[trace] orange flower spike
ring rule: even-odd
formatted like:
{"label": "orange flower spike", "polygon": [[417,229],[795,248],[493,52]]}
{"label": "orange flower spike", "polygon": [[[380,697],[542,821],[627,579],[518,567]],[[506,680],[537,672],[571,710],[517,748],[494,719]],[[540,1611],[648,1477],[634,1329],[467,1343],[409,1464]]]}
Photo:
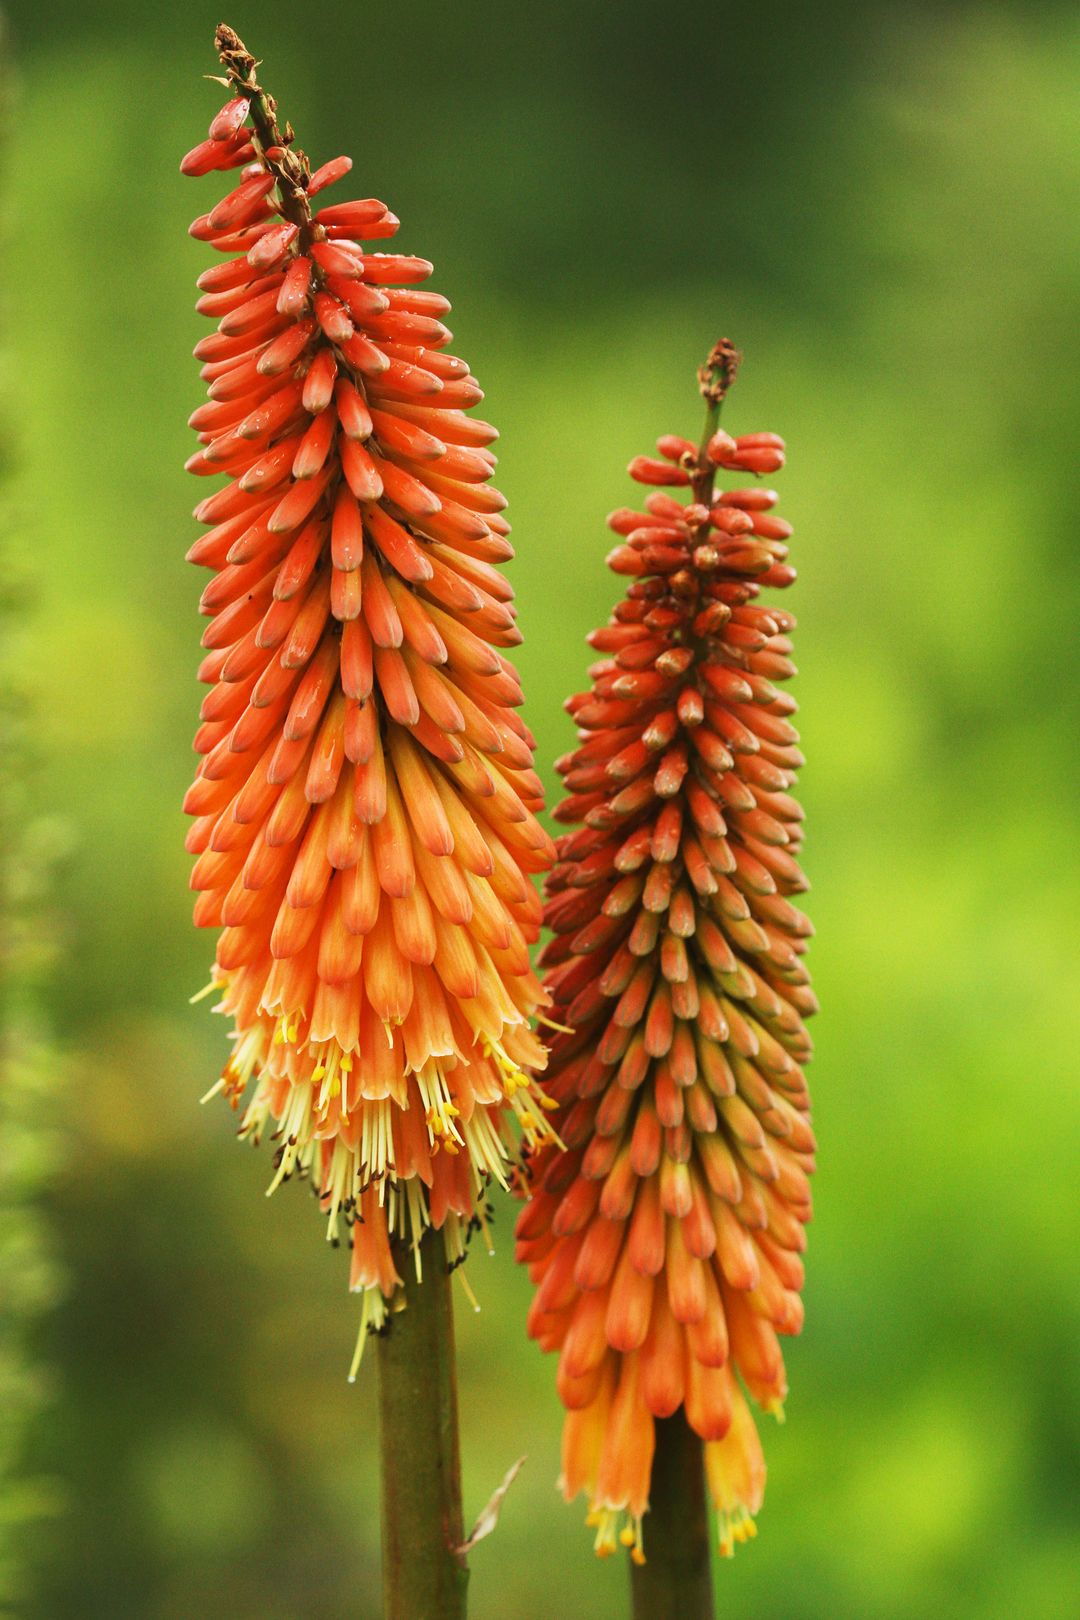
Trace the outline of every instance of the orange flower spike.
{"label": "orange flower spike", "polygon": [[547,1000],[527,961],[541,921],[528,873],[547,869],[555,851],[531,814],[539,807],[528,735],[512,712],[521,692],[499,648],[516,639],[507,586],[485,557],[511,556],[490,478],[495,430],[462,414],[482,396],[462,362],[444,354],[446,299],[409,290],[432,272],[427,260],[365,248],[397,232],[398,219],[375,199],[324,205],[314,199],[351,169],[347,158],[311,172],[237,36],[223,26],[216,39],[233,95],[181,168],[194,176],[240,168],[237,186],[192,226],[192,234],[227,256],[199,278],[199,308],[219,325],[197,348],[210,398],[191,418],[202,445],[190,468],[230,480],[195,512],[212,530],[190,554],[215,574],[201,604],[210,619],[201,678],[211,686],[196,744],[204,759],[188,796],[200,925],[223,928],[211,986],[235,1024],[233,1053],[216,1087],[236,1109],[247,1095],[240,1136],[277,1142],[275,1181],[310,1175],[336,1242],[342,1223],[352,1228],[352,1287],[363,1292],[362,1329],[380,1327],[399,1284],[391,1237],[415,1247],[429,1223],[443,1228],[451,1262],[461,1258],[492,1178],[506,1185],[512,1149],[504,1121],[514,1112],[530,1145],[552,1139],[550,1107],[532,1078],[545,1057],[528,1021]]}
{"label": "orange flower spike", "polygon": [[710,422],[701,446],[671,435],[658,441],[659,458],[635,457],[630,475],[651,488],[643,513],[619,510],[608,521],[620,540],[608,563],[632,582],[608,625],[588,638],[598,654],[590,691],[570,700],[580,745],[558,764],[570,795],[554,813],[566,827],[547,886],[545,922],[554,935],[542,958],[557,1024],[546,1081],[560,1104],[553,1121],[569,1153],[543,1146],[529,1157],[527,1202],[518,1222],[518,1253],[538,1288],[528,1328],[544,1349],[560,1352],[558,1388],[567,1410],[563,1484],[568,1497],[585,1490],[602,1555],[621,1541],[640,1562],[656,1421],[680,1410],[704,1444],[706,1474],[724,1555],[753,1532],[766,1478],[760,1443],[745,1395],[778,1416],[787,1387],[778,1335],[797,1333],[814,1140],[802,1067],[811,1051],[803,1020],[816,1009],[802,960],[810,925],[789,899],[807,887],[798,865],[803,815],[791,792],[802,758],[782,682],[790,673],[792,615],[758,600],[764,588],[790,585],[789,525],[775,516],[772,490],[715,488],[718,469],[772,474],[784,464],[784,443],[771,433],[732,437],[715,427],[720,403],[734,379],[739,356],[725,341],[699,374]]}

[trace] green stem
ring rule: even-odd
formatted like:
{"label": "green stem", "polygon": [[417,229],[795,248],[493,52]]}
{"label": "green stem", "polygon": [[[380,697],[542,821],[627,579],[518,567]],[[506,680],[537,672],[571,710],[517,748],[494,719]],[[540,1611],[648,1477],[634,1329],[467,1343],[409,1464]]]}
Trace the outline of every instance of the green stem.
{"label": "green stem", "polygon": [[465,1620],[468,1577],[466,1558],[459,1550],[464,1540],[462,1514],[451,1286],[442,1234],[429,1229],[420,1245],[423,1280],[418,1282],[411,1252],[397,1254],[399,1274],[404,1278],[404,1310],[393,1314],[388,1331],[377,1341],[382,1483],[383,1620]]}
{"label": "green stem", "polygon": [[632,1620],[714,1620],[708,1510],[705,1485],[703,1443],[689,1425],[681,1408],[674,1416],[656,1422],[656,1443],[650,1490],[650,1510],[645,1519],[645,1564],[631,1565]]}

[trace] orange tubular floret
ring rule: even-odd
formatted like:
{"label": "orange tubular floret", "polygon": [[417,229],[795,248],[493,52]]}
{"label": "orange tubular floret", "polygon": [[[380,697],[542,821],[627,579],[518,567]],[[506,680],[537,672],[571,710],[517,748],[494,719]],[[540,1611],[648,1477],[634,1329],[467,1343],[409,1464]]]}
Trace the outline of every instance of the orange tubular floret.
{"label": "orange tubular floret", "polygon": [[[802,960],[810,925],[791,900],[807,886],[798,865],[803,815],[791,793],[802,758],[782,682],[790,673],[792,614],[759,600],[762,588],[789,585],[788,525],[774,515],[775,493],[760,488],[715,489],[716,469],[771,474],[784,463],[784,443],[771,433],[732,437],[716,428],[714,408],[702,447],[671,434],[629,465],[632,477],[652,488],[643,512],[615,511],[608,522],[621,541],[608,562],[632,581],[608,625],[588,638],[598,654],[589,691],[570,700],[580,745],[558,763],[569,795],[554,813],[566,828],[546,888],[545,921],[553,936],[542,957],[555,1027],[547,1077],[566,1154],[545,1145],[531,1155],[517,1249],[537,1288],[528,1330],[544,1349],[559,1351],[558,1388],[567,1410],[562,1484],[568,1497],[586,1492],[601,1554],[621,1543],[642,1558],[655,1423],[681,1410],[702,1441],[723,1554],[753,1534],[766,1472],[747,1397],[779,1415],[787,1385],[778,1336],[800,1331],[802,1260],[814,1147],[803,1067],[812,1049],[802,1021],[817,1009]],[[702,393],[716,407],[732,382],[738,356],[725,343],[701,373]]]}
{"label": "orange tubular floret", "polygon": [[498,648],[516,639],[508,587],[483,556],[509,556],[497,493],[481,488],[492,472],[494,430],[461,414],[481,396],[464,363],[444,354],[446,299],[409,290],[432,271],[426,260],[366,247],[397,232],[398,219],[374,199],[312,207],[309,200],[349,172],[344,158],[315,172],[279,133],[273,102],[255,84],[253,61],[225,28],[218,47],[235,93],[181,167],[194,175],[241,167],[236,187],[193,225],[193,234],[227,256],[200,278],[200,309],[218,320],[217,334],[197,347],[211,398],[191,419],[202,443],[191,470],[229,479],[195,514],[214,528],[191,552],[214,576],[201,605],[211,619],[201,677],[211,686],[196,744],[203,760],[188,796],[200,925],[222,928],[211,986],[234,1023],[233,1052],[216,1087],[241,1114],[240,1135],[277,1144],[274,1185],[294,1174],[310,1175],[334,1238],[352,1228],[352,1287],[364,1293],[364,1323],[377,1328],[399,1283],[400,1244],[415,1246],[429,1224],[443,1228],[451,1262],[461,1257],[492,1180],[507,1182],[513,1147],[505,1122],[512,1111],[531,1146],[552,1135],[536,1079],[546,1055],[529,1023],[546,998],[527,958],[541,921],[528,873],[546,870],[554,850],[532,815],[541,804],[527,735],[514,713],[521,690]]}

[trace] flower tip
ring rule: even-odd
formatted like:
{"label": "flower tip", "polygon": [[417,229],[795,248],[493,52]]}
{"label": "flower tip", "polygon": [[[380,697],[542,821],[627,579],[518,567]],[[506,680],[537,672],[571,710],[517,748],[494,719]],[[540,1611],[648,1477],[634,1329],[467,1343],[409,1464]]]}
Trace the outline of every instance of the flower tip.
{"label": "flower tip", "polygon": [[184,155],[179,164],[179,172],[187,177],[197,177],[207,172],[207,152],[208,142],[202,142]]}

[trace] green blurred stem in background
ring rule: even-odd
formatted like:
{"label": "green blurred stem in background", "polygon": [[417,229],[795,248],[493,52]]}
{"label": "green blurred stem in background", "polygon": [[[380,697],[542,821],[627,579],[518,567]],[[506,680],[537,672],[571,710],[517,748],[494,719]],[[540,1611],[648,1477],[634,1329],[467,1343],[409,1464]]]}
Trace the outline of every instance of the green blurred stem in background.
{"label": "green blurred stem in background", "polygon": [[422,1280],[418,1280],[412,1254],[404,1248],[394,1254],[404,1283],[404,1309],[394,1314],[378,1345],[378,1370],[382,1488],[383,1613],[386,1620],[464,1620],[468,1580],[462,1516],[451,1284],[442,1233],[429,1228],[420,1245]]}
{"label": "green blurred stem in background", "polygon": [[650,1510],[645,1521],[645,1563],[631,1564],[632,1620],[714,1620],[714,1609],[709,1540],[709,1519],[705,1490],[703,1445],[680,1410],[671,1417],[656,1421],[656,1442],[650,1496]]}

